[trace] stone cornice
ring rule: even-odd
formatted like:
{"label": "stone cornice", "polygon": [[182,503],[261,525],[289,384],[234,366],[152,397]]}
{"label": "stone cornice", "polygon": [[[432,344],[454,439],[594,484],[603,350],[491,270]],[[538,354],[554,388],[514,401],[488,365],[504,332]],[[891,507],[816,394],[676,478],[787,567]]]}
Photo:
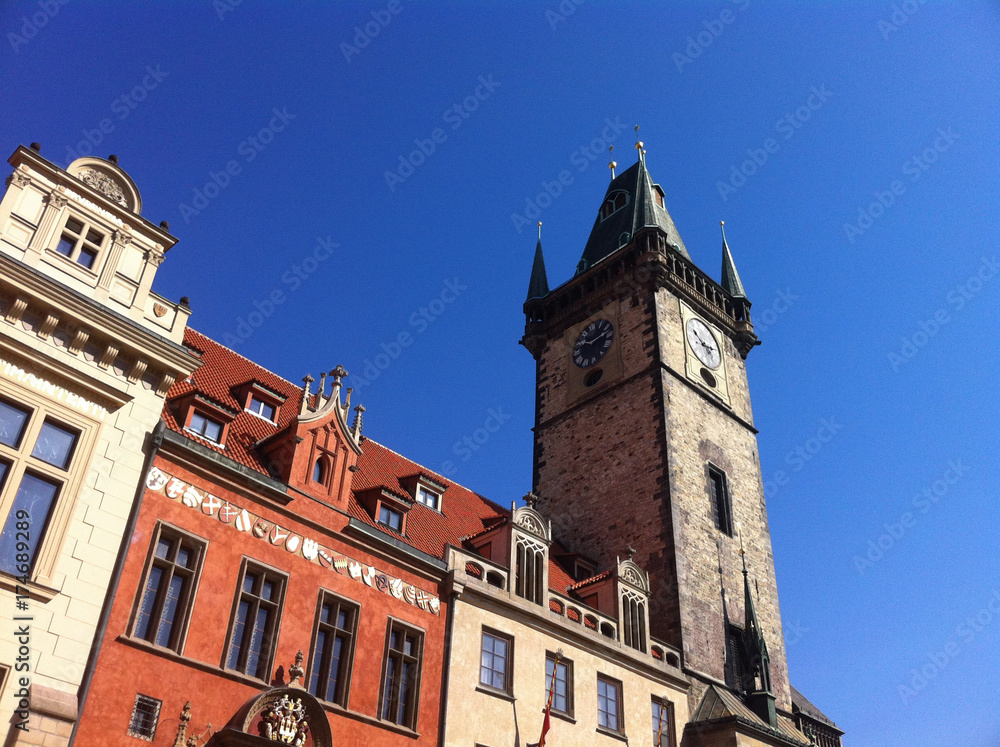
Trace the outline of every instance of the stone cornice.
{"label": "stone cornice", "polygon": [[95,341],[100,338],[116,347],[120,353],[130,353],[138,358],[155,360],[155,367],[171,375],[174,380],[188,376],[202,364],[184,347],[93,301],[82,294],[40,273],[14,258],[0,252],[0,285],[7,285],[10,293],[16,297],[24,297],[30,307],[58,316],[63,321],[70,321],[75,327],[88,331],[88,339]]}

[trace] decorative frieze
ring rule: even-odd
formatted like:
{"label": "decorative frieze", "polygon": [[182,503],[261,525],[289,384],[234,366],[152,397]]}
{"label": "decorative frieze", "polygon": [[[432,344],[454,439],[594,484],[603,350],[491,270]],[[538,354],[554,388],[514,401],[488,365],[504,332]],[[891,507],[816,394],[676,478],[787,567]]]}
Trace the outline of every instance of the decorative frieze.
{"label": "decorative frieze", "polygon": [[153,466],[147,475],[146,488],[200,512],[207,517],[220,521],[246,537],[282,548],[292,555],[348,577],[435,615],[440,615],[440,599],[387,574],[372,566],[363,564],[319,543],[315,540],[296,533],[228,501],[216,497],[164,472]]}

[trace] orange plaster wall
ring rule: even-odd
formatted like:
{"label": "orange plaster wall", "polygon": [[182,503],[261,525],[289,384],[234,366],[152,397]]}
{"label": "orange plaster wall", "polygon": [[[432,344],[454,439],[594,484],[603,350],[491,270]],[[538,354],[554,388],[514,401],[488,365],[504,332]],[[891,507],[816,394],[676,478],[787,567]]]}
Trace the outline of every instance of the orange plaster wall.
{"label": "orange plaster wall", "polygon": [[[153,745],[173,745],[179,713],[187,700],[193,704],[188,736],[202,734],[210,722],[215,730],[221,729],[243,702],[267,686],[246,684],[221,670],[227,644],[226,637],[243,556],[289,573],[272,672],[288,669],[300,648],[306,655],[307,673],[319,589],[327,589],[361,605],[348,705],[350,711],[373,717],[377,714],[387,622],[391,616],[425,632],[417,728],[419,739],[328,711],[332,730],[340,744],[412,745],[437,743],[446,611],[443,601],[438,616],[335,571],[247,534],[159,492],[146,491],[77,735],[77,745],[136,744],[126,733],[136,692],[163,700],[159,726]],[[181,660],[176,655],[149,651],[128,642],[127,634],[152,535],[159,519],[209,541]],[[332,531],[348,522],[344,515],[328,510],[328,533],[296,522],[274,508],[210,484],[160,455],[155,465],[164,472],[304,536],[438,597],[441,593],[436,583],[367,553]],[[289,504],[290,511],[307,499],[299,497]]]}

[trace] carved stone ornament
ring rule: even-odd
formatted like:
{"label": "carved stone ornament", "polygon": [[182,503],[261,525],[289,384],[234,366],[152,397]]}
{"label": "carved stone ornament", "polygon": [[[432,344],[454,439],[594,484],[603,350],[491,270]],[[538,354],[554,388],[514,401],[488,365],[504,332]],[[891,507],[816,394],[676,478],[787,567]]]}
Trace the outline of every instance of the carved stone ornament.
{"label": "carved stone ornament", "polygon": [[630,568],[626,568],[622,574],[622,579],[641,588],[643,586],[642,581],[634,569]]}
{"label": "carved stone ornament", "polygon": [[124,207],[128,207],[125,194],[120,185],[113,178],[94,169],[87,169],[82,171],[78,174],[78,178],[84,183],[105,195],[110,199]]}
{"label": "carved stone ornament", "polygon": [[167,312],[167,308],[163,305],[156,302],[153,307],[153,311],[156,317],[160,318],[164,316]]}
{"label": "carved stone ornament", "polygon": [[516,518],[516,523],[520,526],[537,535],[544,536],[544,530],[535,519],[535,518],[527,514],[522,514]]}
{"label": "carved stone ornament", "polygon": [[30,177],[19,171],[15,171],[8,177],[7,182],[8,186],[12,185],[23,188],[30,184]]}
{"label": "carved stone ornament", "polygon": [[300,698],[292,699],[286,694],[273,703],[264,710],[258,728],[260,736],[270,741],[301,747],[305,744],[309,731],[309,726],[305,711]]}
{"label": "carved stone ornament", "polygon": [[61,209],[68,204],[68,198],[63,194],[56,192],[52,192],[45,196],[44,201],[54,209]]}

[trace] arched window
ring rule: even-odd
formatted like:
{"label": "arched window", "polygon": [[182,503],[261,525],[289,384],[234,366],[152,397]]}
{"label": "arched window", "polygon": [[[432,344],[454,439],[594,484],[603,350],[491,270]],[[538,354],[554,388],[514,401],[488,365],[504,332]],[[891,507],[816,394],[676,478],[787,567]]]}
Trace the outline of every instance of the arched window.
{"label": "arched window", "polygon": [[324,484],[326,476],[326,463],[324,457],[319,457],[316,461],[314,465],[312,477],[313,481],[320,484]]}
{"label": "arched window", "polygon": [[516,543],[515,580],[515,594],[533,603],[542,604],[544,600],[544,574],[545,552],[543,547],[523,537],[518,536]]}
{"label": "arched window", "polygon": [[640,596],[626,590],[622,595],[622,617],[621,624],[623,632],[623,644],[645,653],[646,649],[645,602]]}

